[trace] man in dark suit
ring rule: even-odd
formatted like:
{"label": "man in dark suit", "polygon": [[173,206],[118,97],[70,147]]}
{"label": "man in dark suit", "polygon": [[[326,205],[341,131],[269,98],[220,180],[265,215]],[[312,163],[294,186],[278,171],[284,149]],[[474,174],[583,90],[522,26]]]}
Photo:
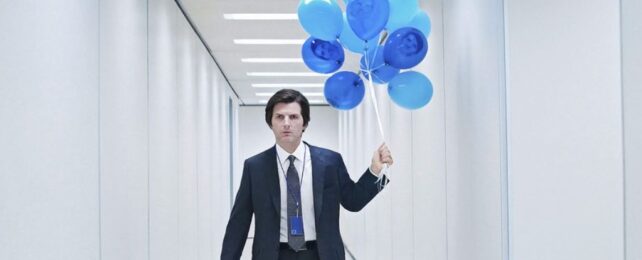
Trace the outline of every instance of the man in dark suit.
{"label": "man in dark suit", "polygon": [[[344,248],[339,228],[340,204],[349,211],[360,211],[379,191],[378,176],[385,164],[391,165],[393,161],[388,147],[384,144],[375,151],[370,166],[356,183],[351,180],[341,155],[333,151],[307,144],[300,139],[310,119],[309,103],[301,93],[295,90],[285,89],[277,92],[269,100],[266,107],[265,120],[274,133],[276,145],[246,160],[240,185],[227,227],[223,243],[221,260],[238,260],[244,248],[253,213],[255,217],[255,229],[252,258],[257,260],[310,259],[333,260],[345,258]],[[386,184],[388,180],[384,177],[380,180]]]}

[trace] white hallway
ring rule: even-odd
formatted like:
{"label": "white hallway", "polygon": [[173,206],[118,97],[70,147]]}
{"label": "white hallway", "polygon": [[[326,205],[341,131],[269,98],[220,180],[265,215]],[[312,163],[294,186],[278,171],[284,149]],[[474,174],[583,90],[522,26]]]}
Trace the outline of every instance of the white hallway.
{"label": "white hallway", "polygon": [[[634,0],[609,1],[591,0],[538,1],[518,0],[419,1],[432,18],[429,55],[416,69],[430,76],[436,91],[429,106],[410,113],[390,102],[384,88],[376,88],[387,141],[396,159],[390,186],[360,213],[343,212],[341,231],[350,253],[355,259],[532,260],[642,260],[642,116],[642,2]],[[175,1],[166,0],[128,1],[16,1],[0,0],[0,260],[54,259],[76,260],[169,259],[218,259],[225,226],[238,182],[243,159],[274,144],[263,120],[263,106],[244,106],[215,62]],[[341,151],[354,179],[367,167],[372,150],[381,142],[371,100],[367,98],[357,109],[343,113],[326,106],[314,106],[306,141]]]}

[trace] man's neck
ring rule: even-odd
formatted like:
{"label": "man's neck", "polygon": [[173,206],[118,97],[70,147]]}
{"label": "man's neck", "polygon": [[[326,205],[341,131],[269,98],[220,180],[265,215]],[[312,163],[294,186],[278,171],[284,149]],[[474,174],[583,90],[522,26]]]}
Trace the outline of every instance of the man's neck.
{"label": "man's neck", "polygon": [[282,148],[287,152],[290,154],[293,154],[296,150],[300,144],[302,142],[300,141],[297,143],[293,143],[295,144],[289,143],[285,144],[281,143],[277,143],[277,145],[278,145]]}

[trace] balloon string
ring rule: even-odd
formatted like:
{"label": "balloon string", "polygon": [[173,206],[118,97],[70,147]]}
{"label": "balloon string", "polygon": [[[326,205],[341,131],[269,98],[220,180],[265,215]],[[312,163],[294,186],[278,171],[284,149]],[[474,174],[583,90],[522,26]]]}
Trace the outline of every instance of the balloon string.
{"label": "balloon string", "polygon": [[[370,66],[366,52],[364,52],[366,63],[366,67],[368,70],[368,84],[370,91],[372,101],[377,119],[380,134],[383,141],[385,142],[385,137],[382,123],[381,118],[378,107],[378,103],[376,97],[375,90],[373,85],[372,74],[372,70],[370,70]],[[376,181],[377,185],[378,191],[380,191],[384,188],[386,184],[383,178],[385,176],[389,176],[389,169],[388,164],[384,164],[384,165],[379,174]]]}
{"label": "balloon string", "polygon": [[377,119],[380,134],[383,141],[385,142],[385,137],[378,107],[378,104],[373,83],[372,76],[372,72],[370,69],[369,60],[367,56],[366,57],[366,66],[368,70],[368,84],[370,91],[371,98],[374,108]]}
{"label": "balloon string", "polygon": [[385,66],[385,63],[382,63],[382,64],[376,67],[371,69],[373,71],[374,71]]}

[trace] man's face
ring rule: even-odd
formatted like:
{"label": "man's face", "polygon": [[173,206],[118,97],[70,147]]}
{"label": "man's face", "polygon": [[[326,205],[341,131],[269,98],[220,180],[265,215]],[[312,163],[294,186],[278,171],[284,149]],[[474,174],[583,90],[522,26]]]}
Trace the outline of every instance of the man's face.
{"label": "man's face", "polygon": [[313,45],[313,51],[316,56],[322,59],[327,60],[338,60],[339,58],[339,50],[336,49],[331,43],[323,41],[319,41],[319,42]]}
{"label": "man's face", "polygon": [[303,125],[304,120],[301,114],[301,107],[296,101],[291,103],[277,103],[274,107],[271,122],[272,124],[271,128],[275,136],[276,142],[281,145],[297,145],[301,141],[302,133],[305,128]]}
{"label": "man's face", "polygon": [[416,35],[409,33],[402,40],[402,44],[399,46],[400,52],[406,55],[413,55],[419,52],[420,46],[419,40],[418,40]]}

